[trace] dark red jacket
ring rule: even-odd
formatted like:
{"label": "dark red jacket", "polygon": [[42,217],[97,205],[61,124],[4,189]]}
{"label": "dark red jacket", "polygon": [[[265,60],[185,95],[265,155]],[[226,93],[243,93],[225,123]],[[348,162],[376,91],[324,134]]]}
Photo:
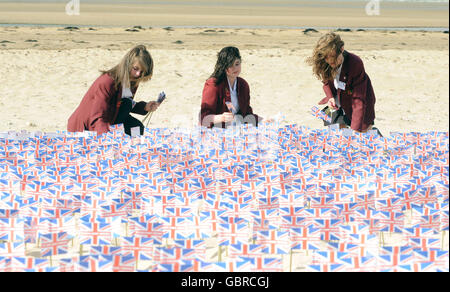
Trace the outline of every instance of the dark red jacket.
{"label": "dark red jacket", "polygon": [[334,80],[324,82],[323,88],[326,95],[318,104],[326,104],[330,98],[336,96],[340,99],[340,103],[347,117],[351,119],[351,128],[356,131],[362,131],[374,123],[375,115],[375,111],[374,107],[376,99],[369,76],[366,74],[362,60],[357,56],[344,50],[344,60],[341,71],[340,80],[346,84],[345,89],[346,90],[336,89],[334,85]]}
{"label": "dark red jacket", "polygon": [[[67,130],[70,132],[81,132],[85,130],[91,131],[95,131],[99,134],[105,133],[109,131],[109,125],[113,124],[116,118],[120,104],[122,92],[122,88],[115,89],[114,80],[107,74],[103,74],[95,80],[81,101],[80,104],[68,120]],[[148,112],[145,109],[146,102],[137,102],[132,111],[131,112],[144,115]],[[131,88],[133,95],[133,97],[138,87]]]}
{"label": "dark red jacket", "polygon": [[[212,127],[214,123],[203,120],[209,115],[218,115],[229,111],[225,101],[231,101],[230,93],[228,83],[226,77],[222,82],[217,85],[215,84],[216,78],[209,78],[206,82],[204,86],[202,97],[200,116],[200,124],[208,127]],[[250,105],[250,91],[248,83],[243,78],[237,77],[237,93],[240,110],[237,114],[241,115],[244,120],[250,115],[254,115],[257,126],[258,120],[258,116],[253,114],[253,111]],[[225,127],[224,122],[221,127]]]}

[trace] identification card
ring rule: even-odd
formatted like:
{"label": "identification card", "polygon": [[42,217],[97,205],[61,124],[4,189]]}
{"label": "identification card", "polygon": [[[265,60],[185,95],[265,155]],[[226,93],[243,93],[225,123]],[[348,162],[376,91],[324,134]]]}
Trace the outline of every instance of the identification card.
{"label": "identification card", "polygon": [[138,126],[136,127],[134,127],[130,129],[131,138],[132,137],[136,137],[140,136],[140,127]]}
{"label": "identification card", "polygon": [[338,85],[338,89],[345,90],[346,84],[345,82],[339,81],[338,80],[338,84],[336,85]]}

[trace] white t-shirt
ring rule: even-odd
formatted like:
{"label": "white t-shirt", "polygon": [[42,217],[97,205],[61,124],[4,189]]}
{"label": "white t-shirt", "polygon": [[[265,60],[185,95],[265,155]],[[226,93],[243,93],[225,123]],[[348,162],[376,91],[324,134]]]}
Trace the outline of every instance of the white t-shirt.
{"label": "white t-shirt", "polygon": [[132,107],[133,109],[136,103],[133,99],[133,95],[130,88],[125,88],[127,87],[123,86],[122,91],[122,98],[126,98],[131,100],[132,104]]}
{"label": "white t-shirt", "polygon": [[[340,80],[340,76],[342,68],[343,62],[342,62],[338,69],[337,73],[334,80],[334,85],[337,90],[339,87]],[[338,99],[336,95],[335,97],[335,101],[336,105],[338,108],[341,107],[339,99]]]}
{"label": "white t-shirt", "polygon": [[228,78],[227,78],[230,91],[230,95],[231,101],[235,109],[235,112],[232,113],[235,114],[240,111],[238,110],[240,109],[238,100],[237,91],[237,78],[236,78],[232,87],[230,84]]}

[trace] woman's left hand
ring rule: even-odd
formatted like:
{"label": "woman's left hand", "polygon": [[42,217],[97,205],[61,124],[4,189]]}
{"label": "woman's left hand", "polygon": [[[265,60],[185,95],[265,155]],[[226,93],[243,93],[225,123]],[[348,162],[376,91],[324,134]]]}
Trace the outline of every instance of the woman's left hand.
{"label": "woman's left hand", "polygon": [[159,106],[159,103],[155,101],[151,101],[146,104],[145,109],[148,112],[152,112],[156,110]]}

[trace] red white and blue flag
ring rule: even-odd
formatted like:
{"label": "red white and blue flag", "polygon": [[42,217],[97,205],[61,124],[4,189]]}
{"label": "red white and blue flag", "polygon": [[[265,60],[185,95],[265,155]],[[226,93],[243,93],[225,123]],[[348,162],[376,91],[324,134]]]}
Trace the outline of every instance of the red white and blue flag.
{"label": "red white and blue flag", "polygon": [[[141,262],[148,261],[147,270],[158,271],[284,271],[293,252],[312,254],[302,266],[309,271],[448,271],[448,225],[449,161],[448,132],[410,133],[393,133],[388,137],[381,137],[373,132],[359,134],[351,131],[316,130],[294,125],[283,126],[263,125],[257,128],[246,126],[237,129],[238,134],[231,129],[190,129],[146,129],[144,136],[132,139],[123,134],[123,126],[111,126],[111,131],[101,136],[89,132],[79,133],[28,134],[12,132],[0,135],[0,271],[135,271],[144,266]],[[224,262],[207,262],[205,242],[211,238],[226,255]],[[56,262],[28,256],[30,246],[37,246],[44,256],[59,255]],[[66,253],[72,243],[80,245],[80,257]],[[319,110],[313,109],[316,116],[324,114]],[[392,246],[392,237],[399,240]]]}

